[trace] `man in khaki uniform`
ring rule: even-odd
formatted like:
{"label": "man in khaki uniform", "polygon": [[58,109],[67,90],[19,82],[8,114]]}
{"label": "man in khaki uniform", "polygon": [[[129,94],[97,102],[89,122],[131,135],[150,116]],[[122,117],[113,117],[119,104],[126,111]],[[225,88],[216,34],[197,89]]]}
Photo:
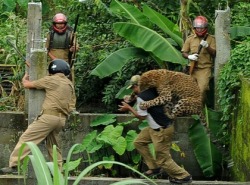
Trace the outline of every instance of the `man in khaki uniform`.
{"label": "man in khaki uniform", "polygon": [[[215,37],[207,33],[208,29],[208,24],[207,19],[203,16],[197,16],[193,22],[193,26],[195,33],[195,34],[190,35],[186,40],[182,48],[182,53],[183,57],[189,59],[189,60],[194,62],[194,68],[190,75],[196,79],[200,89],[202,93],[203,101],[204,103],[206,96],[206,91],[209,90],[209,82],[212,76],[212,72],[211,70],[213,66],[213,60],[216,54],[216,46]],[[202,48],[199,54],[197,53],[198,51],[198,47],[201,46]],[[190,65],[192,63],[189,63],[189,67]],[[205,39],[203,38],[208,37]]]}
{"label": "man in khaki uniform", "polygon": [[[59,148],[58,140],[59,132],[61,131],[65,124],[67,117],[74,107],[72,106],[75,104],[74,100],[74,88],[72,83],[67,77],[70,73],[70,67],[68,63],[63,60],[57,59],[52,61],[49,65],[49,73],[50,75],[34,81],[29,81],[29,77],[26,73],[22,79],[23,87],[31,89],[44,89],[46,94],[42,107],[41,113],[33,123],[29,125],[26,131],[22,135],[19,140],[10,157],[9,163],[9,167],[7,167],[0,169],[0,174],[17,173],[18,155],[21,145],[26,142],[32,142],[36,144],[40,143],[46,139],[46,146],[48,150],[50,160],[52,161],[52,156],[53,145],[57,145],[58,162],[59,168],[62,169],[62,159],[61,152]],[[22,160],[30,153],[30,149],[26,147],[23,152],[20,159]]]}
{"label": "man in khaki uniform", "polygon": [[[149,109],[145,110],[140,109],[140,103],[157,98],[158,94],[155,88],[148,89],[144,91],[140,91],[139,83],[140,77],[139,75],[136,75],[131,78],[130,83],[131,84],[127,87],[132,89],[134,94],[138,97],[136,98],[137,106],[137,110],[133,109],[129,104],[125,102],[127,99],[119,106],[119,111],[129,111],[135,115],[138,119],[142,120],[146,119],[149,125],[149,126],[144,128],[138,135],[134,142],[135,147],[141,155],[149,169],[143,173],[144,175],[150,177],[160,174],[162,170],[166,171],[169,176],[169,182],[179,184],[184,183],[188,183],[192,182],[192,177],[186,170],[175,163],[171,156],[170,152],[174,131],[173,120],[169,119],[165,114],[164,109],[164,105],[150,107]],[[151,144],[152,142],[155,150],[155,159],[151,153],[148,145]]]}
{"label": "man in khaki uniform", "polygon": [[[47,36],[46,45],[47,51],[48,49],[49,62],[55,59],[60,59],[64,60],[69,63],[72,69],[71,70],[71,74],[70,78],[73,82],[74,85],[74,72],[73,59],[72,57],[70,62],[69,59],[69,52],[71,52],[75,54],[79,49],[79,47],[76,40],[76,37],[73,32],[73,28],[68,25],[67,22],[67,18],[64,14],[60,13],[57,13],[53,18],[53,23]],[[73,37],[74,39],[72,43],[72,41]]]}

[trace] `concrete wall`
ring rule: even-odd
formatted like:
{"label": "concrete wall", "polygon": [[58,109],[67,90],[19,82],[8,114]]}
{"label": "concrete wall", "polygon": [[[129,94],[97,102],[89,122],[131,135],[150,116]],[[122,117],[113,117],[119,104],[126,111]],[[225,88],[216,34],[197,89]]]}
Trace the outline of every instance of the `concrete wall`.
{"label": "concrete wall", "polygon": [[[0,168],[8,165],[9,156],[17,141],[20,135],[26,128],[28,124],[24,117],[25,117],[22,113],[2,112],[0,114],[0,118],[2,122],[0,126],[0,159]],[[204,179],[202,173],[194,155],[191,145],[188,138],[187,131],[189,126],[192,122],[192,118],[178,118],[175,124],[175,132],[176,132],[174,140],[180,148],[185,155],[185,157],[182,157],[179,152],[172,151],[173,158],[177,163],[185,168],[189,173],[193,175],[193,178],[197,180]],[[61,145],[63,156],[66,159],[70,147],[77,143],[81,143],[84,137],[91,129],[89,123],[100,114],[89,114],[85,113],[87,114],[82,114],[78,117],[71,117],[70,122],[66,124],[65,130],[60,133],[61,141]],[[130,120],[132,118],[131,115],[123,114],[119,114],[116,122],[122,122]],[[47,152],[45,149],[43,142],[40,146],[41,149],[46,157]]]}
{"label": "concrete wall", "polygon": [[250,162],[249,164],[250,158],[250,146],[249,148],[250,140],[250,83],[249,79],[242,79],[241,93],[240,96],[236,111],[234,116],[234,120],[232,124],[231,147],[231,155],[233,163],[232,170],[232,178],[235,180],[244,182],[246,181],[250,181]]}
{"label": "concrete wall", "polygon": [[0,130],[0,167],[3,167],[9,164],[8,163],[10,153],[14,147],[17,142],[19,137],[24,129],[27,127],[27,123],[25,120],[24,114],[22,113],[14,113],[13,115],[13,112],[8,112],[4,113],[0,113],[0,121],[1,119]]}

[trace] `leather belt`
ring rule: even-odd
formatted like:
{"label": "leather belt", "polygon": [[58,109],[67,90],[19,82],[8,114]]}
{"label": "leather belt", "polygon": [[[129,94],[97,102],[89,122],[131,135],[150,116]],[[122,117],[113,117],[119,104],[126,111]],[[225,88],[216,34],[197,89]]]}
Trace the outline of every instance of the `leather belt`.
{"label": "leather belt", "polygon": [[53,115],[54,116],[66,118],[68,116],[63,113],[53,110],[42,110],[42,114]]}
{"label": "leather belt", "polygon": [[171,124],[167,126],[163,126],[159,128],[155,129],[152,130],[159,132],[161,129],[165,129],[169,127],[170,125],[171,127]]}

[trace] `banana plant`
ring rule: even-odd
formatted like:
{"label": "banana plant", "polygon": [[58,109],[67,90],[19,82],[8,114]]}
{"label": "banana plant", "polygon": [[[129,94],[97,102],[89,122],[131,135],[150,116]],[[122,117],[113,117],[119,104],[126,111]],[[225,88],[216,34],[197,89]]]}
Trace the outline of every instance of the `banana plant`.
{"label": "banana plant", "polygon": [[2,9],[5,11],[10,11],[8,12],[14,11],[14,9],[18,6],[19,6],[25,9],[26,11],[27,9],[27,5],[29,1],[27,0],[3,0],[2,2],[4,5]]}
{"label": "banana plant", "polygon": [[234,39],[239,36],[243,37],[250,36],[250,27],[244,26],[233,26],[235,27],[231,27],[230,30],[230,38],[233,39]]}
{"label": "banana plant", "polygon": [[[107,77],[116,72],[122,69],[122,67],[126,64],[131,60],[135,58],[142,58],[150,56],[159,66],[161,68],[165,68],[168,63],[174,63],[183,65],[187,64],[187,60],[182,57],[180,50],[183,44],[182,34],[178,25],[169,20],[168,18],[143,3],[142,10],[140,10],[134,6],[130,5],[126,3],[122,3],[116,0],[112,0],[110,7],[110,11],[118,17],[127,19],[127,22],[118,22],[113,24],[113,28],[114,32],[124,38],[131,43],[134,47],[123,48],[116,51],[112,53],[104,60],[97,66],[92,70],[91,75],[95,75],[101,78]],[[244,36],[249,35],[249,27],[231,27],[231,37],[233,38],[237,36]],[[156,25],[160,31],[164,33],[164,36],[163,36],[152,28]]]}
{"label": "banana plant", "polygon": [[[162,15],[151,8],[144,4],[141,11],[136,7],[133,6],[126,3],[122,3],[116,0],[113,0],[110,6],[110,10],[119,17],[123,17],[129,20],[126,22],[117,22],[113,24],[113,29],[115,33],[121,36],[131,43],[135,47],[125,48],[121,49],[112,53],[103,61],[95,68],[92,70],[91,74],[103,78],[112,74],[118,71],[129,61],[134,58],[140,58],[149,56],[158,64],[160,68],[164,68],[168,62],[173,63],[184,65],[187,64],[187,60],[182,57],[181,53],[178,48],[182,47],[182,40],[181,33],[178,28],[178,26]],[[152,29],[156,25],[164,34],[164,36],[156,31]]]}
{"label": "banana plant", "polygon": [[197,161],[200,166],[203,173],[205,177],[210,178],[215,177],[220,175],[222,170],[223,154],[221,153],[223,152],[218,149],[219,147],[212,142],[215,137],[218,138],[219,136],[219,131],[221,131],[222,127],[223,127],[220,121],[221,117],[221,112],[217,112],[210,109],[206,109],[207,115],[207,119],[209,124],[210,133],[208,133],[200,123],[200,120],[195,117],[194,115],[194,123],[190,126],[189,131],[188,133],[191,144],[192,144],[194,153],[196,157]]}

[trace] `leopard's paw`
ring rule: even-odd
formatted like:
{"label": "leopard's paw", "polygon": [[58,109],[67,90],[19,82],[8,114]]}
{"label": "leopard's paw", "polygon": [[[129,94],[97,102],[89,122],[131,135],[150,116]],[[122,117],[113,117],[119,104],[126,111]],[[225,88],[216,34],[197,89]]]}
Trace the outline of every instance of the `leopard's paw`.
{"label": "leopard's paw", "polygon": [[166,111],[165,113],[167,117],[171,119],[175,119],[176,117],[173,113]]}
{"label": "leopard's paw", "polygon": [[139,107],[141,108],[139,109],[146,110],[148,108],[146,103],[144,102],[145,103],[140,103]]}

